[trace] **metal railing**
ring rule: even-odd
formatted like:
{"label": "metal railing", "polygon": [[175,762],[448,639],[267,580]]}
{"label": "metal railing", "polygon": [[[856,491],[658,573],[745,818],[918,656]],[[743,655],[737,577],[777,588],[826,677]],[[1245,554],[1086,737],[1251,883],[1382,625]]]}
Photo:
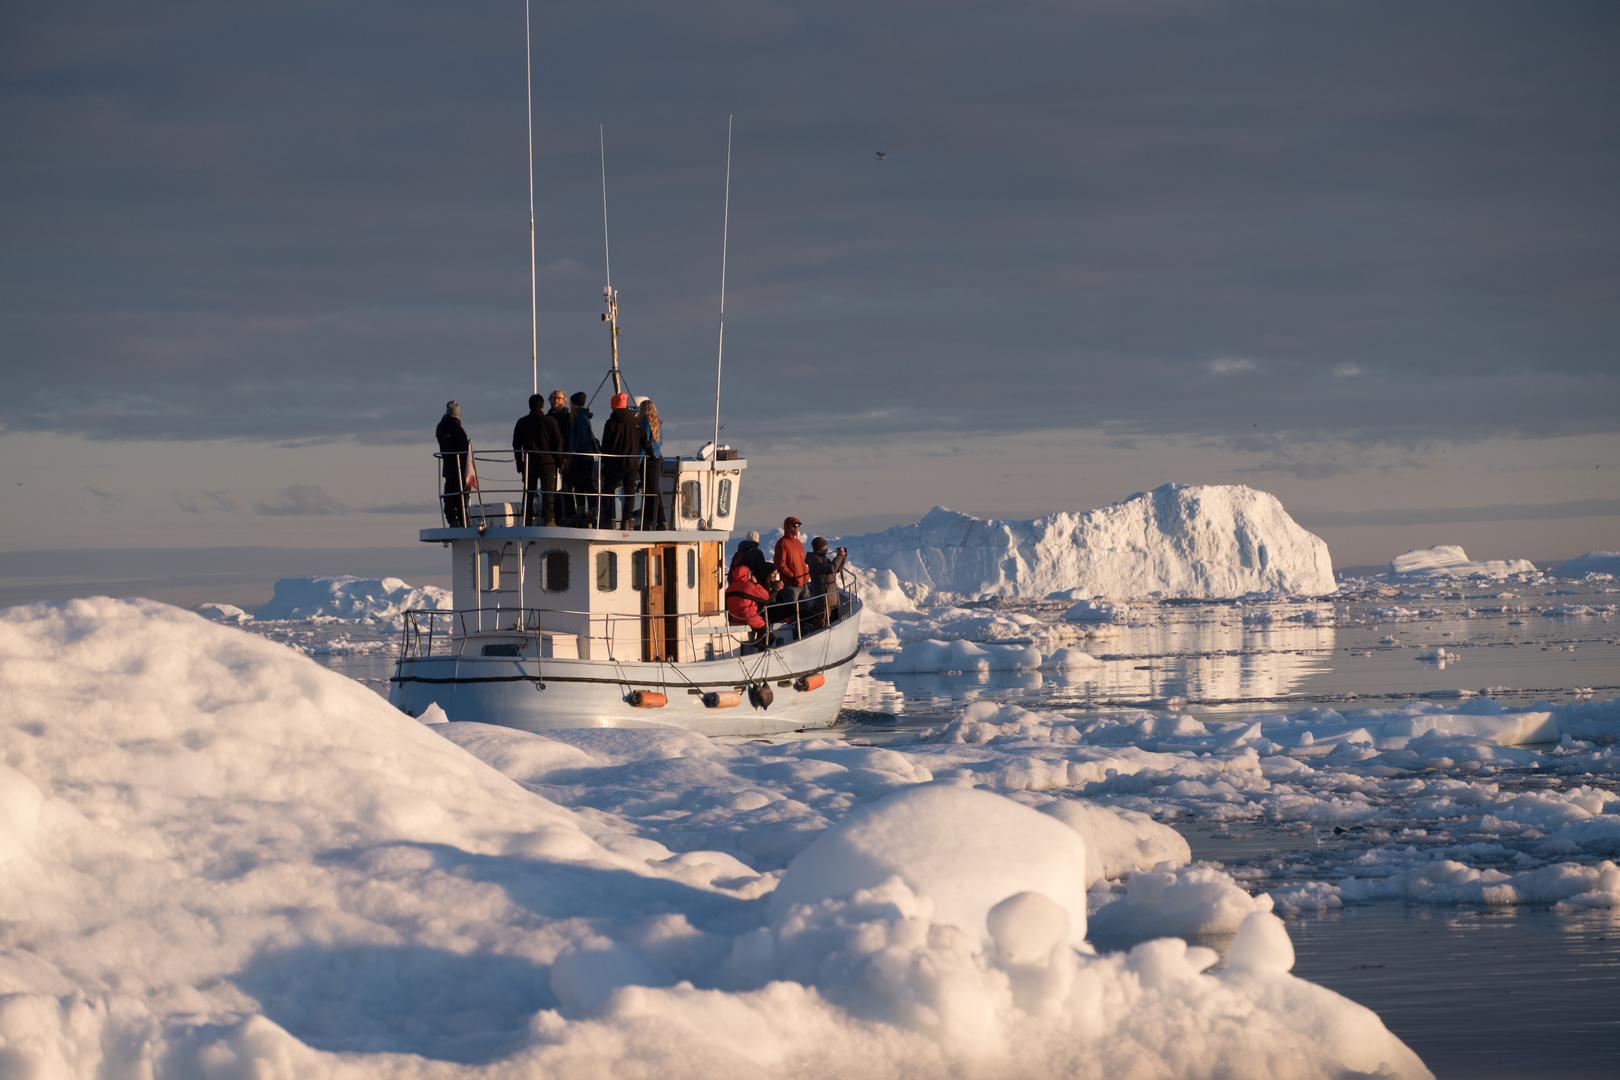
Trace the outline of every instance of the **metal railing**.
{"label": "metal railing", "polygon": [[[448,527],[471,527],[474,521],[487,522],[494,516],[487,507],[491,503],[512,503],[518,524],[537,524],[547,519],[546,501],[550,501],[556,523],[591,528],[608,528],[613,521],[626,522],[625,528],[655,528],[660,520],[671,528],[679,508],[679,488],[665,489],[665,479],[678,476],[681,459],[554,451],[528,453],[532,461],[528,475],[518,472],[516,451],[435,452],[439,465],[439,506],[442,520]],[[606,489],[607,479],[615,480],[612,491]],[[457,463],[447,470],[446,463],[453,458]],[[468,486],[469,472],[477,487]],[[516,475],[508,482],[500,477]]]}
{"label": "metal railing", "polygon": [[[671,640],[682,643],[675,652],[682,662],[739,656],[750,634],[749,626],[732,624],[726,611],[650,614],[597,612],[550,608],[482,607],[454,610],[414,609],[404,612],[398,659],[413,659],[466,654],[469,643],[477,643],[480,656],[485,645],[517,644],[511,656],[533,659],[542,655],[541,640],[548,633],[576,639],[580,657],[589,652],[592,659],[642,660],[643,636],[653,623],[663,638],[666,653]],[[825,626],[821,624],[820,607],[813,598],[800,603],[800,637],[808,638],[827,629],[853,614],[857,594],[855,576],[848,569],[840,570],[835,606]],[[766,604],[767,625],[773,633],[794,622],[790,604]],[[546,623],[561,616],[571,629],[549,630]],[[633,645],[635,657],[614,655]],[[492,614],[496,629],[486,628],[485,614]],[[577,628],[583,619],[586,629],[582,634]],[[634,631],[625,631],[626,624],[634,624]],[[596,643],[603,647],[598,657]],[[714,645],[712,655],[705,646]]]}

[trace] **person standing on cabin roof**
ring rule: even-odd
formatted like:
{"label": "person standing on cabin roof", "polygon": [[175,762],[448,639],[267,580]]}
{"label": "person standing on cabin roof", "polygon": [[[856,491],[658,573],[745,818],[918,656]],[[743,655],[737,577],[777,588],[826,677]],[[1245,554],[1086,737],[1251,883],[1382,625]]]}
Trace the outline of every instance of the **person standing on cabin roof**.
{"label": "person standing on cabin roof", "polygon": [[807,564],[811,577],[810,622],[817,627],[828,627],[838,614],[839,599],[838,576],[847,562],[847,550],[843,546],[836,549],[836,558],[828,555],[828,541],[824,537],[816,536],[812,542],[812,550],[807,559]]}
{"label": "person standing on cabin roof", "polygon": [[465,482],[468,463],[467,459],[470,441],[461,423],[458,401],[450,400],[446,405],[446,411],[436,427],[435,435],[440,451],[443,492],[441,499],[444,517],[448,526],[455,528],[466,527],[467,500]]}
{"label": "person standing on cabin roof", "polygon": [[[599,528],[631,528],[641,458],[647,450],[637,415],[629,408],[628,395],[621,392],[611,397],[612,413],[604,425],[602,440],[602,502]],[[622,487],[625,496],[622,507],[615,493]]]}
{"label": "person standing on cabin roof", "polygon": [[568,434],[569,468],[569,487],[574,492],[575,526],[580,527],[595,526],[598,501],[599,459],[595,456],[601,450],[590,425],[594,415],[587,407],[587,394],[582,391],[571,395],[571,422]]}
{"label": "person standing on cabin roof", "polygon": [[556,526],[555,491],[557,486],[558,460],[553,455],[563,449],[563,441],[555,420],[544,412],[545,398],[535,393],[529,399],[530,412],[519,419],[514,428],[512,444],[517,468],[523,478],[525,494],[523,524],[529,526],[536,524],[536,519],[543,506],[544,525]]}
{"label": "person standing on cabin roof", "polygon": [[648,455],[643,459],[641,480],[643,495],[640,528],[663,530],[667,528],[667,519],[662,494],[661,424],[655,403],[649,398],[642,398],[638,413]]}
{"label": "person standing on cabin roof", "polygon": [[777,542],[774,552],[774,563],[781,580],[781,588],[777,596],[777,604],[782,610],[784,619],[793,621],[796,637],[799,631],[800,607],[806,599],[810,575],[799,531],[802,523],[795,517],[789,516],[783,522],[784,535]]}
{"label": "person standing on cabin roof", "polygon": [[568,481],[570,460],[569,455],[572,418],[568,405],[567,395],[559,388],[553,390],[549,396],[550,409],[547,414],[557,426],[561,442],[560,450],[554,455],[558,472],[558,517],[565,523],[573,517],[572,497]]}

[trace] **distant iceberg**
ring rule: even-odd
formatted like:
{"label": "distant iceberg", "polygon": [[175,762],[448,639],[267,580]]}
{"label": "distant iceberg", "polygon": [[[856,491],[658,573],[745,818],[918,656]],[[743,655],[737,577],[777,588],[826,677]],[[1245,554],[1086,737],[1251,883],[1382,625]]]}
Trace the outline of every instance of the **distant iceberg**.
{"label": "distant iceberg", "polygon": [[1538,569],[1528,560],[1520,559],[1471,561],[1462,547],[1455,545],[1439,545],[1429,548],[1409,551],[1391,560],[1389,575],[1390,579],[1485,577],[1497,579],[1521,573],[1536,574]]}
{"label": "distant iceberg", "polygon": [[361,621],[391,621],[410,609],[450,610],[451,604],[450,591],[432,586],[412,586],[397,577],[365,578],[342,576],[283,578],[276,582],[272,599],[253,614],[257,621],[300,620],[319,618]]}
{"label": "distant iceberg", "polygon": [[1582,578],[1589,574],[1607,574],[1613,576],[1620,576],[1620,552],[1604,551],[1592,551],[1565,563],[1553,572],[1555,576],[1567,578]]}
{"label": "distant iceberg", "polygon": [[1327,543],[1295,523],[1274,495],[1242,486],[1169,484],[1090,512],[1062,512],[1027,521],[985,520],[937,506],[917,524],[841,540],[854,564],[870,571],[889,572],[912,593],[939,595],[941,599],[1011,596],[1078,600],[1093,597],[1233,597],[1261,591],[1313,595],[1332,592],[1336,587]]}

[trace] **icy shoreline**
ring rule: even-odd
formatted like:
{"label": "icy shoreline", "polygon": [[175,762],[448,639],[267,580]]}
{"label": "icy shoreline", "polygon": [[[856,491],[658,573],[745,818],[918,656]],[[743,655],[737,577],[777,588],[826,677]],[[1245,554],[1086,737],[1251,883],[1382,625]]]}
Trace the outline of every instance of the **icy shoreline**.
{"label": "icy shoreline", "polygon": [[[1185,845],[1146,815],[1073,797],[1072,767],[1099,770],[1093,783],[1141,783],[1146,763],[1175,758],[1186,777],[1265,778],[1243,750],[1121,749],[1067,738],[1072,722],[996,712],[891,749],[818,741],[734,747],[676,733],[593,731],[535,735],[456,724],[442,733],[403,717],[367,690],[275,644],[158,604],[101,600],[8,609],[0,618],[0,678],[14,718],[7,728],[0,887],[10,920],[0,932],[0,1040],[46,1075],[149,1069],[158,1075],[275,1069],[290,1075],[609,1075],[655,1063],[667,1075],[1111,1074],[1144,1067],[1159,1075],[1429,1075],[1369,1011],[1287,974],[1293,952],[1269,905],[1219,870],[1186,863]],[[924,832],[882,824],[874,836],[908,839],[816,856],[846,870],[874,862],[845,886],[766,904],[794,880],[797,857],[865,820],[898,821],[906,793],[934,795]],[[1063,941],[1093,920],[1125,920],[1164,934],[1241,930],[1221,971],[1214,951],[1169,937],[1103,956]],[[1021,814],[1073,840],[1063,856]]]}

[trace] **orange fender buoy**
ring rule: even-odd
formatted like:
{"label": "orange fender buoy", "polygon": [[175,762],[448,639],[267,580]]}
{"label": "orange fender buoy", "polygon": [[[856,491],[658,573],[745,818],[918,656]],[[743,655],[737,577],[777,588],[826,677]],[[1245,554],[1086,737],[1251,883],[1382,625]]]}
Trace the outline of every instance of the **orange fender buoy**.
{"label": "orange fender buoy", "polygon": [[794,684],[796,689],[802,692],[812,691],[825,684],[825,678],[823,673],[818,672],[807,676],[799,678]]}
{"label": "orange fender buoy", "polygon": [[702,701],[707,708],[728,708],[735,707],[741,704],[742,696],[740,692],[727,690],[707,693],[702,696]]}
{"label": "orange fender buoy", "polygon": [[632,706],[640,708],[653,708],[662,707],[667,704],[667,698],[665,694],[652,691],[638,690],[631,693],[629,700]]}

